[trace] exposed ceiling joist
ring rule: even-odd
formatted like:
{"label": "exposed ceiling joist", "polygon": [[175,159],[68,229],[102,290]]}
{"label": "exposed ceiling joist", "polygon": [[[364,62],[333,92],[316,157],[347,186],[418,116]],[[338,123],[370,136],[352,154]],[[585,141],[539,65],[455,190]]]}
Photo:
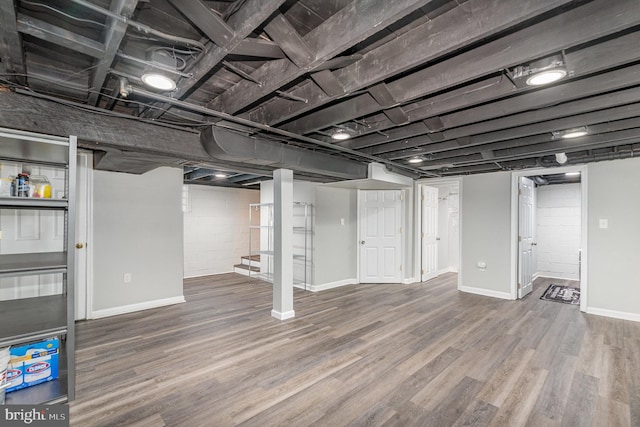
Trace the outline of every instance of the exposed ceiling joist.
{"label": "exposed ceiling joist", "polygon": [[261,87],[252,82],[242,81],[208,104],[209,108],[233,114],[252,104],[273,91],[277,90],[321,64],[375,33],[377,27],[383,27],[388,25],[399,17],[404,16],[427,4],[430,0],[398,0],[391,2],[381,2],[373,0],[354,0],[346,7],[342,9],[308,34],[303,39],[313,55],[313,59],[307,63],[295,65],[287,60],[272,61],[265,64],[253,73],[255,79],[264,83]]}
{"label": "exposed ceiling joist", "polygon": [[[640,3],[634,0],[618,0],[613,4],[605,0],[594,0],[560,15],[553,17],[504,37],[500,38],[391,82],[387,86],[395,99],[402,103],[493,74],[498,70],[506,69],[539,58],[627,29],[640,23]],[[356,98],[343,102],[347,105],[333,105],[332,110],[324,109],[323,114],[317,113],[308,115],[287,124],[283,127],[293,132],[306,133],[333,125],[350,118],[355,118],[376,112],[373,107],[358,112],[360,116],[353,113],[345,115],[345,111],[353,111],[348,103],[354,103]],[[597,25],[594,25],[593,16],[598,16]]]}
{"label": "exposed ceiling joist", "polygon": [[[98,64],[93,70],[89,89],[90,91],[87,103],[94,106],[98,104],[100,91],[104,84],[122,41],[127,30],[127,23],[108,17],[107,19],[110,24],[104,38],[104,52],[102,57],[98,59]],[[113,0],[110,11],[128,18],[133,14],[138,3],[138,0]]]}
{"label": "exposed ceiling joist", "polygon": [[5,74],[6,79],[23,84],[25,83],[25,66],[21,44],[23,43],[17,29],[17,19],[14,2],[13,0],[0,0],[0,56],[2,59],[0,62],[0,71]]}
{"label": "exposed ceiling joist", "polygon": [[[410,69],[425,64],[439,56],[446,55],[468,44],[491,36],[505,29],[523,22],[554,8],[570,3],[570,0],[548,0],[535,2],[482,0],[470,0],[462,7],[456,8],[428,22],[365,54],[361,60],[337,72],[336,76],[344,90],[342,96],[362,89]],[[291,105],[281,102],[277,105],[271,105],[269,109],[253,112],[252,119],[271,124],[281,123],[336,99],[337,96],[330,97],[319,95],[308,97],[315,100],[307,105]],[[304,132],[326,127],[327,121],[316,125],[300,128]],[[288,128],[297,131],[298,127],[293,125]]]}
{"label": "exposed ceiling joist", "polygon": [[26,15],[18,14],[18,31],[60,46],[66,47],[74,51],[96,58],[102,59],[105,52],[105,46],[104,44],[48,23]]}
{"label": "exposed ceiling joist", "polygon": [[200,0],[169,0],[169,1],[212,41],[218,46],[226,46],[235,36],[234,30],[225,23],[223,19],[215,13]]}

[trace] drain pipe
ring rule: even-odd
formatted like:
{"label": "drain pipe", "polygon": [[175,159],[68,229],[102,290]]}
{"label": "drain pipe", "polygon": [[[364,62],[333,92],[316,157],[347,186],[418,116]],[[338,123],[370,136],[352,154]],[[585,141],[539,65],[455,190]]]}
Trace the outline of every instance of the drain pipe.
{"label": "drain pipe", "polygon": [[219,118],[256,129],[262,130],[299,141],[314,144],[334,151],[338,151],[353,156],[388,165],[397,169],[403,173],[414,178],[425,176],[430,177],[439,177],[440,175],[435,173],[426,171],[408,166],[385,159],[363,153],[326,142],[308,137],[260,123],[234,116],[230,114],[213,110],[206,107],[200,106],[128,85],[127,84],[126,90],[129,94],[141,96],[145,98],[170,104],[185,109],[200,113],[205,115]]}

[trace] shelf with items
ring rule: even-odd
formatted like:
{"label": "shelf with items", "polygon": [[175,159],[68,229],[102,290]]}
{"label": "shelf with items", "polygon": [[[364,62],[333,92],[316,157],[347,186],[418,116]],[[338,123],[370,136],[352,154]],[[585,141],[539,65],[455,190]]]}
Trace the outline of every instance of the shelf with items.
{"label": "shelf with items", "polygon": [[59,377],[51,381],[6,393],[6,402],[13,404],[61,403],[73,399],[75,394],[74,320],[75,206],[75,193],[76,137],[64,138],[0,128],[0,229],[3,235],[0,244],[0,347],[17,347],[57,337],[59,344]]}

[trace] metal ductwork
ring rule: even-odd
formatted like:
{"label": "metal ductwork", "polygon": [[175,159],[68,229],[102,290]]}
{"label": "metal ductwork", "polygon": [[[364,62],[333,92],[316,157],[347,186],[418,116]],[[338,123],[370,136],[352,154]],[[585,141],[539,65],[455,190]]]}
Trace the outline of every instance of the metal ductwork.
{"label": "metal ductwork", "polygon": [[287,145],[277,142],[260,138],[250,137],[214,126],[210,126],[201,132],[200,138],[203,146],[207,153],[216,159],[271,167],[275,169],[281,168],[290,169],[296,172],[317,174],[333,178],[349,180],[356,179],[362,179],[367,177],[367,165],[356,161]]}

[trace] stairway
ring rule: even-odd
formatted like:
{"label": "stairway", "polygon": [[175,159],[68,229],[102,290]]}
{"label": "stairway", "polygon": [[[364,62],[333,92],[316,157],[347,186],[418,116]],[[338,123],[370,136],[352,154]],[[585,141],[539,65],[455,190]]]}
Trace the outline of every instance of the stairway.
{"label": "stairway", "polygon": [[234,272],[248,276],[256,273],[260,273],[260,255],[254,255],[252,256],[241,256],[241,264],[234,265]]}

